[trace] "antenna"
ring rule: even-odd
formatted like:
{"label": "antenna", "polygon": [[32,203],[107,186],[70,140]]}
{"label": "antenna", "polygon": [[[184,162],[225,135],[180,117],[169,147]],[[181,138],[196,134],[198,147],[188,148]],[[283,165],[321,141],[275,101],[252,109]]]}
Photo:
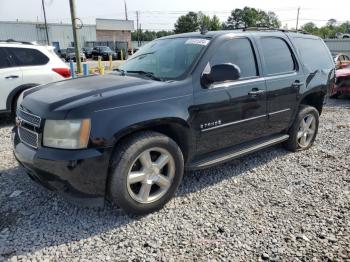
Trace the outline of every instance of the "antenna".
{"label": "antenna", "polygon": [[128,20],[127,6],[126,1],[127,0],[124,0],[125,16],[125,19]]}

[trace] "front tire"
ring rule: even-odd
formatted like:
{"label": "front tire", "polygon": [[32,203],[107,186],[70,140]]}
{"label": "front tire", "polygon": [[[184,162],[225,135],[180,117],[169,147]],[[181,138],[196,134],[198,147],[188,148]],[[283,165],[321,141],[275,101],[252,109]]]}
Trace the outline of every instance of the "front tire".
{"label": "front tire", "polygon": [[112,202],[120,207],[128,213],[132,214],[141,215],[153,212],[162,208],[173,196],[182,180],[184,169],[184,162],[182,153],[178,145],[170,138],[162,134],[155,132],[142,132],[127,138],[122,144],[117,146],[117,149],[113,155],[108,184],[109,197]]}
{"label": "front tire", "polygon": [[289,139],[286,141],[285,146],[288,150],[295,152],[309,149],[313,144],[315,140],[318,131],[319,121],[319,114],[316,108],[306,105],[301,105],[297,116],[292,126],[289,131]]}

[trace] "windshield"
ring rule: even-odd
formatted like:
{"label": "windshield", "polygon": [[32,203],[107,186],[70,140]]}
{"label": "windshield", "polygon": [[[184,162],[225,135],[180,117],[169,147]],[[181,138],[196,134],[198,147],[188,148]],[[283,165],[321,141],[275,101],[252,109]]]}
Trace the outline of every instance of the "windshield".
{"label": "windshield", "polygon": [[143,47],[122,65],[120,69],[126,72],[141,71],[151,73],[157,78],[166,79],[175,79],[180,77],[188,71],[196,60],[202,51],[208,44],[210,40],[203,38],[172,38],[170,39],[162,39],[153,41]]}

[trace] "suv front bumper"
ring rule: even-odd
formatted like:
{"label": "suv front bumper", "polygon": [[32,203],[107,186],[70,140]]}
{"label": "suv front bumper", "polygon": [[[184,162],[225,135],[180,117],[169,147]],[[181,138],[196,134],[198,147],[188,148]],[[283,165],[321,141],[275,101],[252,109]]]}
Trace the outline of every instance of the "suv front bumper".
{"label": "suv front bumper", "polygon": [[84,206],[103,206],[105,198],[109,161],[112,150],[111,148],[101,149],[66,150],[40,147],[36,149],[31,148],[21,142],[18,135],[16,126],[12,132],[14,148],[14,155],[18,162],[23,166],[30,178],[52,191],[59,191],[65,197],[74,202]]}

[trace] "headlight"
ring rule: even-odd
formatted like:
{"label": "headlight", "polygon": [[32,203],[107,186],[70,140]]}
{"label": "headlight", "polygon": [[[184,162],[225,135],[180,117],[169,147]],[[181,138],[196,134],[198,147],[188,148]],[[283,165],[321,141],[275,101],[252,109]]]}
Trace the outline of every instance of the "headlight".
{"label": "headlight", "polygon": [[91,127],[90,119],[85,119],[81,120],[46,120],[44,129],[43,142],[44,146],[56,148],[67,149],[79,149],[86,148],[88,144],[90,133],[90,125]]}

